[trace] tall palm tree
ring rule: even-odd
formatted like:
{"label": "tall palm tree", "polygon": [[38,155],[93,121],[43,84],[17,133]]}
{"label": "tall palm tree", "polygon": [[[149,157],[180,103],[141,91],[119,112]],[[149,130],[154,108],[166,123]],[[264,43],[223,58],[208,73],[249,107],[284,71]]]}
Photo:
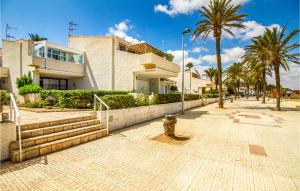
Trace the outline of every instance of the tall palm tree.
{"label": "tall palm tree", "polygon": [[262,78],[262,85],[261,83],[263,95],[262,102],[263,103],[265,103],[266,91],[266,74],[271,75],[271,65],[268,63],[269,57],[268,51],[266,49],[263,42],[263,36],[259,36],[252,39],[252,44],[247,46],[246,45],[245,51],[246,51],[244,56],[243,57],[243,61],[250,69],[254,67],[258,67],[257,73],[258,72],[261,74]]}
{"label": "tall palm tree", "polygon": [[30,39],[34,41],[38,41],[47,40],[47,38],[43,37],[41,37],[37,34],[29,33],[29,35]]}
{"label": "tall palm tree", "polygon": [[[216,76],[217,70],[215,68],[211,67],[212,68],[208,68],[204,70],[204,72],[203,76],[204,76],[210,79],[211,83],[212,83],[213,80]],[[212,92],[212,87],[210,87],[210,91]]]}
{"label": "tall palm tree", "polygon": [[290,69],[288,63],[291,63],[300,64],[299,59],[300,53],[298,52],[294,53],[290,52],[300,47],[300,43],[296,42],[289,44],[293,37],[297,35],[300,30],[300,29],[295,29],[290,33],[286,35],[285,33],[286,33],[287,26],[286,26],[281,30],[280,30],[276,27],[271,28],[273,29],[266,29],[265,33],[262,39],[262,40],[267,51],[269,55],[269,61],[274,69],[276,85],[276,93],[277,91],[276,100],[276,110],[279,111],[281,110],[280,103],[280,68],[281,66],[284,70],[288,70]]}
{"label": "tall palm tree", "polygon": [[233,64],[225,70],[226,77],[225,81],[229,82],[227,83],[233,85],[235,96],[235,100],[238,95],[239,95],[239,91],[241,83],[241,81],[243,78],[243,74],[244,74],[243,70],[243,65],[240,63],[235,63]]}
{"label": "tall palm tree", "polygon": [[192,62],[188,62],[186,65],[186,66],[188,69],[186,70],[190,71],[190,93],[192,93],[191,88],[191,83],[192,73],[191,69],[195,66],[194,65]]}
{"label": "tall palm tree", "polygon": [[222,73],[221,56],[220,43],[222,35],[222,32],[226,32],[233,36],[234,35],[231,29],[236,28],[246,28],[240,22],[244,20],[245,14],[240,14],[236,13],[243,7],[240,5],[234,5],[232,0],[211,0],[208,7],[203,6],[199,13],[204,18],[197,23],[197,27],[193,33],[194,37],[202,36],[202,40],[206,40],[208,36],[212,35],[215,39],[216,43],[216,49],[217,65],[219,76],[218,74],[219,81],[218,79],[219,87],[219,108],[223,108],[223,100],[222,77]]}

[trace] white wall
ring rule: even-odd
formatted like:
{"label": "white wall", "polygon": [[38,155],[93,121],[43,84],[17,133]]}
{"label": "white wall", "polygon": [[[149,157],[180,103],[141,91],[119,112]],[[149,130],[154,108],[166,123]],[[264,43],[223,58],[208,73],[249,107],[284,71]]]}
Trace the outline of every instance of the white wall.
{"label": "white wall", "polygon": [[[131,108],[112,110],[109,111],[109,130],[111,131],[124,128],[132,125],[164,116],[164,115],[177,113],[181,111],[181,102],[175,102],[177,103],[162,104],[146,106]],[[184,105],[185,109],[187,110],[192,108],[201,106],[203,104],[205,105],[211,103],[217,102],[219,98],[207,98],[209,99],[199,100],[186,101]],[[106,125],[106,111],[101,111],[103,112],[98,111],[97,114],[98,119],[100,119],[102,123]]]}

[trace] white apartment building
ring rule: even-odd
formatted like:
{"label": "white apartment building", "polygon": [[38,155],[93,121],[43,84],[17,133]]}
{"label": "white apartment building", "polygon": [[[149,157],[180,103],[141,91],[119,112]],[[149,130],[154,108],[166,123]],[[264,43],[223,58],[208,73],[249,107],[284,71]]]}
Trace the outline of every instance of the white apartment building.
{"label": "white apartment building", "polygon": [[21,76],[30,72],[33,78],[34,83],[38,84],[45,89],[87,89],[136,91],[137,92],[145,91],[149,93],[168,93],[171,86],[176,84],[176,81],[170,80],[169,77],[177,77],[179,70],[179,66],[158,55],[159,50],[145,42],[137,44],[132,44],[116,36],[70,36],[68,47],[45,41],[34,42],[30,40],[21,39],[14,41],[3,40],[3,47],[2,52],[3,62],[0,70],[1,88],[5,88],[12,92],[17,92],[16,82],[16,78]]}
{"label": "white apartment building", "polygon": [[[199,72],[197,70],[193,69],[184,72],[184,92],[187,93],[197,93],[201,94],[208,90],[211,86],[211,84],[210,80],[206,79],[202,79]],[[173,78],[169,78],[177,82],[176,85],[178,89],[178,91],[182,92],[182,74],[181,71],[178,75],[178,77]]]}

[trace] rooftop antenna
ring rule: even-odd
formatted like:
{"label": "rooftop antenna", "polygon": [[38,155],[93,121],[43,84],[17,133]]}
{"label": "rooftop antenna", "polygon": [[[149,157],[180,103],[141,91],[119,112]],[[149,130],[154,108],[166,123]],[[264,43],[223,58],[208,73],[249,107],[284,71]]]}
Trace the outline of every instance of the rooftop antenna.
{"label": "rooftop antenna", "polygon": [[76,28],[78,25],[72,21],[70,21],[69,24],[69,31],[68,36],[71,36],[71,32],[75,30],[77,30],[77,28]]}
{"label": "rooftop antenna", "polygon": [[11,27],[7,22],[6,27],[6,40],[13,39],[15,39],[15,37],[10,34],[9,31],[12,30],[17,30],[17,28],[13,27]]}

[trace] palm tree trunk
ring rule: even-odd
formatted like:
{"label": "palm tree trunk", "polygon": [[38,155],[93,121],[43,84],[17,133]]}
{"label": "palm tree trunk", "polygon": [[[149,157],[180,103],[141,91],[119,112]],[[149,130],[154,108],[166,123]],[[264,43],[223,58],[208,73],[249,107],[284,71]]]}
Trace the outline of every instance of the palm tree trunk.
{"label": "palm tree trunk", "polygon": [[263,92],[263,94],[262,103],[265,104],[266,90],[266,71],[267,70],[263,69],[262,76],[263,80],[262,84],[263,88],[262,86]]}
{"label": "palm tree trunk", "polygon": [[237,94],[236,90],[237,91],[236,89],[236,85],[234,85],[234,98],[236,101]]}
{"label": "palm tree trunk", "polygon": [[216,51],[217,61],[218,75],[219,91],[219,108],[223,108],[223,97],[222,80],[222,68],[221,61],[220,44],[220,39],[221,41],[220,37],[216,37]]}
{"label": "palm tree trunk", "polygon": [[280,64],[276,63],[274,65],[275,76],[276,84],[276,106],[275,110],[277,111],[281,111],[280,102],[280,78],[279,69],[279,65]]}
{"label": "palm tree trunk", "polygon": [[192,79],[191,81],[192,76],[192,72],[190,70],[190,95],[192,92],[191,87],[191,83]]}

